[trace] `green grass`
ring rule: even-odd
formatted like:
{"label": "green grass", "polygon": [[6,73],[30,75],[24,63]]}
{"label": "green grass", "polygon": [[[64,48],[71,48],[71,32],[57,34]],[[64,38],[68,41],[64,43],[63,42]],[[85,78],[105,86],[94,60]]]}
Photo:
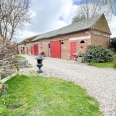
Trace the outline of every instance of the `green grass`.
{"label": "green grass", "polygon": [[115,63],[111,62],[99,63],[91,62],[90,64],[93,66],[101,68],[113,68],[114,64]]}
{"label": "green grass", "polygon": [[24,60],[27,59],[23,56],[18,56],[18,60]]}
{"label": "green grass", "polygon": [[99,110],[99,105],[97,101],[92,97],[91,97],[87,94],[86,90],[77,85],[76,85],[72,82],[65,82],[65,81],[54,78],[36,77],[30,77],[22,75],[18,76],[16,76],[14,77],[6,83],[8,85],[8,89],[4,92],[2,96],[0,96],[0,116],[101,116],[101,112]]}

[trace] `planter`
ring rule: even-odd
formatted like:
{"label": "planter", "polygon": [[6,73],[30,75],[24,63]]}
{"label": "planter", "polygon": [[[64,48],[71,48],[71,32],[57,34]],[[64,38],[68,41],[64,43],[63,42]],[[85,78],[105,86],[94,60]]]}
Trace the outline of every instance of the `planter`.
{"label": "planter", "polygon": [[24,68],[24,67],[28,66],[28,60],[18,60],[19,66],[20,68]]}
{"label": "planter", "polygon": [[84,59],[83,57],[78,57],[77,62],[81,63],[85,60]]}
{"label": "planter", "polygon": [[73,56],[73,60],[77,61],[78,56],[76,55],[71,55]]}
{"label": "planter", "polygon": [[44,65],[42,64],[43,58],[36,58],[37,62],[37,67],[40,69],[36,72],[40,73],[44,72],[43,71],[42,72],[41,67]]}

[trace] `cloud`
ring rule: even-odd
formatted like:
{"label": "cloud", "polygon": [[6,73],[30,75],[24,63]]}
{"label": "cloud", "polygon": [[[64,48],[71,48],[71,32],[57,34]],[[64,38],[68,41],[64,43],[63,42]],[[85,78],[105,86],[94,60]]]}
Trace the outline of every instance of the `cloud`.
{"label": "cloud", "polygon": [[38,33],[33,31],[27,30],[22,30],[24,31],[19,31],[17,35],[15,37],[15,41],[21,42],[21,41],[25,39],[33,36],[38,35]]}
{"label": "cloud", "polygon": [[[53,30],[66,25],[70,23],[72,18],[74,17],[76,13],[75,14],[76,5],[73,5],[73,4],[72,0],[54,0],[56,1],[49,0],[45,1],[47,0],[33,0],[31,9],[32,9],[34,13],[35,11],[35,15],[36,16],[32,17],[32,25],[30,26],[30,30],[33,31],[37,31],[35,32],[42,33],[48,31]],[[62,16],[62,20],[60,19]]]}
{"label": "cloud", "polygon": [[[32,19],[31,22],[33,24],[26,24],[26,30],[24,32],[20,32],[19,37],[19,41],[23,41],[22,40],[32,36],[36,35],[49,31],[54,30],[67,25],[71,23],[73,17],[77,14],[79,6],[79,5],[73,3],[77,1],[78,0],[32,0],[32,5],[30,6],[31,18]],[[116,26],[115,28],[116,22],[116,17],[113,17],[112,21],[113,22],[109,24],[112,32],[113,36],[116,36],[115,33]]]}
{"label": "cloud", "polygon": [[34,34],[38,34],[46,32],[52,30],[54,30],[67,25],[71,23],[72,19],[76,14],[77,5],[73,5],[73,0],[54,0],[56,1],[50,0],[33,0],[32,3],[32,5],[30,7],[31,17],[32,21],[31,19],[32,24],[26,24],[26,31],[23,32],[23,34],[19,34],[22,36],[19,36],[20,40],[20,41],[24,39],[29,36],[30,36]]}

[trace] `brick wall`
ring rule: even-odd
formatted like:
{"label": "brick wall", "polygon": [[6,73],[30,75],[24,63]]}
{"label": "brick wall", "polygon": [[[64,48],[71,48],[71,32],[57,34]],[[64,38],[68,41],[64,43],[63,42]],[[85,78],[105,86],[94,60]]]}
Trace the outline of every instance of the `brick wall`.
{"label": "brick wall", "polygon": [[[110,46],[109,45],[110,34],[104,33],[99,31],[93,30],[90,31],[88,30],[84,31],[83,31],[75,33],[68,34],[62,35],[55,37],[44,39],[34,42],[33,43],[33,44],[26,44],[26,48],[27,46],[29,50],[29,54],[31,54],[31,46],[33,46],[34,43],[38,43],[39,45],[39,52],[44,51],[46,56],[48,56],[48,45],[50,42],[51,41],[57,41],[62,40],[64,44],[61,44],[61,58],[66,59],[70,59],[70,42],[77,42],[77,51],[78,49],[83,53],[85,53],[86,49],[88,45],[100,45],[106,47]],[[74,38],[86,36],[88,36],[89,34],[90,38],[91,39],[84,39],[84,37],[81,41],[81,39],[77,40],[69,41],[69,39]],[[85,43],[80,43],[83,39]],[[20,49],[22,46],[22,44],[19,48],[19,52],[20,50]]]}
{"label": "brick wall", "polygon": [[81,43],[82,40],[78,40],[77,43],[77,49],[78,49],[83,53],[85,53],[87,48],[87,46],[91,45],[91,38],[89,39],[83,39],[85,43]]}
{"label": "brick wall", "polygon": [[[54,41],[63,40],[63,43],[65,44],[61,44],[61,58],[66,59],[70,59],[70,42],[72,42],[68,40],[71,38],[76,38],[77,37],[88,36],[89,35],[89,31],[88,30],[84,31],[75,33],[67,34],[51,38],[49,38],[37,41],[39,42],[39,47],[41,46],[42,49],[39,48],[39,53],[40,51],[44,51],[47,57],[48,55],[48,43],[50,43],[50,41]],[[83,51],[81,52],[85,52],[86,48],[87,48],[88,44],[91,44],[91,40],[89,39],[85,39],[85,43],[81,44],[80,43],[81,40],[76,40],[77,44],[77,50],[80,49]],[[80,47],[82,44],[83,48]]]}
{"label": "brick wall", "polygon": [[104,16],[103,16],[98,20],[100,21],[96,21],[98,22],[93,26],[93,29],[99,30],[101,32],[109,33],[110,34],[111,33],[106,20]]}
{"label": "brick wall", "polygon": [[109,46],[110,34],[104,33],[99,31],[93,30],[91,32],[91,39],[92,37],[91,44],[94,45],[100,45],[105,47],[108,48]]}
{"label": "brick wall", "polygon": [[23,44],[18,46],[19,55],[20,53],[21,55],[21,49],[24,51],[22,53],[27,54],[27,50],[28,48],[28,53],[30,56],[31,52],[31,48],[32,44],[31,43],[27,43],[26,45]]}

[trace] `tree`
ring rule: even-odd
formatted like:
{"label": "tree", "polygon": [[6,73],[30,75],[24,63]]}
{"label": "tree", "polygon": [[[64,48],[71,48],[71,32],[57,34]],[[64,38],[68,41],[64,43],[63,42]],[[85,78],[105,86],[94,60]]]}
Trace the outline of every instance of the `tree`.
{"label": "tree", "polygon": [[[116,6],[116,0],[81,0],[79,4],[80,4],[79,7],[77,14],[77,17],[82,18],[83,18],[87,19],[95,16],[99,14],[103,14],[103,12],[106,16],[111,17],[112,13],[115,14],[116,12],[116,10],[114,9]],[[108,18],[107,18],[108,20],[110,19]]]}
{"label": "tree", "polygon": [[5,39],[6,38],[10,40],[12,40],[15,35],[17,31],[17,30],[21,29],[21,31],[24,27],[25,23],[30,23],[30,13],[29,6],[31,1],[29,0],[0,0],[0,34],[2,37],[3,35]]}
{"label": "tree", "polygon": [[109,9],[111,9],[112,13],[112,14],[116,15],[116,9],[115,11],[116,7],[116,0],[96,0],[97,4],[98,2],[100,6],[100,4],[103,5],[108,5]]}
{"label": "tree", "polygon": [[11,43],[10,40],[5,39],[2,35],[2,38],[0,35],[0,81],[1,83],[1,78],[5,78],[5,77],[10,75],[16,72],[16,66],[18,65],[17,60],[17,49],[16,44]]}

